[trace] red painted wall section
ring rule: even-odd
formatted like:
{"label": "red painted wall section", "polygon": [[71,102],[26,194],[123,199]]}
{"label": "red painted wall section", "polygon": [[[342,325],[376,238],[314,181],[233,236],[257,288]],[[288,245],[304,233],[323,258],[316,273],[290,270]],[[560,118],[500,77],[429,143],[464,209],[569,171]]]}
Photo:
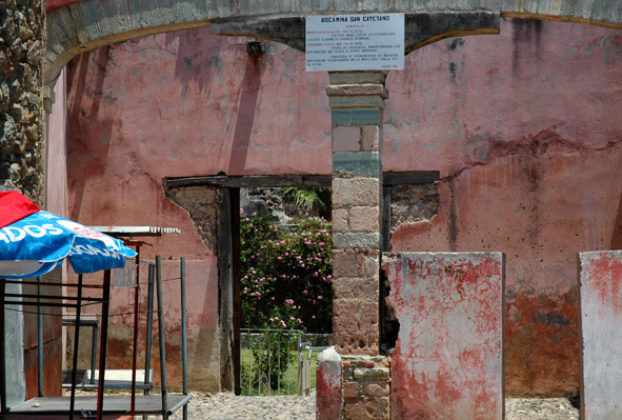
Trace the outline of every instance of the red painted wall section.
{"label": "red painted wall section", "polygon": [[400,333],[392,358],[392,380],[391,413],[395,419],[502,419],[504,406],[502,342],[503,326],[503,256],[497,253],[466,254],[452,253],[427,254],[408,253],[383,255],[383,266],[390,284],[390,295],[387,300],[400,323]]}
{"label": "red painted wall section", "polygon": [[46,0],[45,2],[46,10],[49,11],[65,6],[70,5],[70,4],[79,2],[81,0]]}
{"label": "red painted wall section", "polygon": [[[188,314],[191,385],[196,389],[219,390],[218,275],[215,243],[203,243],[188,212],[164,197],[161,184],[164,177],[218,174],[331,173],[330,115],[323,91],[328,79],[326,74],[305,74],[302,53],[268,42],[265,57],[254,60],[246,52],[246,39],[211,36],[207,30],[194,30],[141,39],[101,49],[81,56],[70,65],[68,73],[69,94],[68,103],[69,125],[68,157],[69,179],[69,217],[90,225],[149,225],[178,227],[183,233],[147,240],[152,246],[143,246],[141,257],[149,259],[160,253],[165,261],[185,256],[188,261]],[[171,339],[168,353],[173,362],[169,368],[169,384],[179,383],[179,306],[173,283],[165,283],[167,333]],[[111,332],[110,367],[129,368],[131,317],[115,318]],[[113,313],[132,313],[131,294],[121,290],[113,293]],[[205,206],[215,206],[216,202],[205,202]]]}
{"label": "red painted wall section", "polygon": [[472,37],[438,42],[406,56],[406,71],[390,73],[386,84],[391,96],[385,109],[384,168],[395,170],[441,170],[439,213],[430,220],[397,226],[392,238],[392,251],[501,251],[507,255],[506,385],[508,394],[576,394],[579,385],[577,253],[584,250],[619,248],[622,243],[620,203],[622,187],[617,181],[622,163],[622,120],[614,115],[622,100],[622,37],[619,32],[572,24],[503,19],[500,36]]}

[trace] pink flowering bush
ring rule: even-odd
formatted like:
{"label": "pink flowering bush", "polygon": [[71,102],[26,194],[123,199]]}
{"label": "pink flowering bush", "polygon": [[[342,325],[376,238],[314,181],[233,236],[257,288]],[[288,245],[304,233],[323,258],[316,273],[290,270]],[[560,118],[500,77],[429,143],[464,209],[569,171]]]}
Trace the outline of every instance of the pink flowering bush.
{"label": "pink flowering bush", "polygon": [[332,244],[330,224],[319,217],[305,217],[295,220],[299,227],[295,230],[285,232],[266,217],[242,214],[240,227],[241,233],[241,280],[242,326],[248,328],[268,328],[301,329],[313,332],[330,332],[332,328],[332,293],[331,282],[332,260]]}

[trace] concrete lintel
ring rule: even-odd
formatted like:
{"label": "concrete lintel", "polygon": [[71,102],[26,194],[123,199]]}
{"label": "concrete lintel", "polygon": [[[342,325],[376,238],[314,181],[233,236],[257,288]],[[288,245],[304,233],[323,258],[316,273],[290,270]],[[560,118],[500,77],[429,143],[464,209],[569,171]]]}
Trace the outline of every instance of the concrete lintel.
{"label": "concrete lintel", "polygon": [[351,84],[384,84],[388,71],[334,71],[329,73],[330,85]]}
{"label": "concrete lintel", "polygon": [[374,84],[370,83],[368,84],[351,84],[329,85],[326,88],[327,96],[378,96],[385,99],[388,98],[388,90],[381,84]]}
{"label": "concrete lintel", "polygon": [[332,108],[380,108],[384,109],[385,105],[383,98],[379,95],[367,96],[329,96],[329,106]]}

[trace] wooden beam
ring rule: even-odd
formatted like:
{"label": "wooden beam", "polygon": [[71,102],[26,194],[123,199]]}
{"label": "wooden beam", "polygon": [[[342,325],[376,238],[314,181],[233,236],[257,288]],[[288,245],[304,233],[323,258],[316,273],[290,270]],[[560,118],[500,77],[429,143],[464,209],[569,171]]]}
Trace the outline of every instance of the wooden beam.
{"label": "wooden beam", "polygon": [[[212,176],[201,176],[170,178],[163,178],[163,184],[166,189],[196,186],[212,186],[228,188],[280,187],[327,187],[331,185],[331,176],[327,175],[272,175],[238,176],[216,175]],[[387,172],[383,174],[384,181],[384,185],[432,183],[440,179],[439,171],[410,171],[406,172]]]}

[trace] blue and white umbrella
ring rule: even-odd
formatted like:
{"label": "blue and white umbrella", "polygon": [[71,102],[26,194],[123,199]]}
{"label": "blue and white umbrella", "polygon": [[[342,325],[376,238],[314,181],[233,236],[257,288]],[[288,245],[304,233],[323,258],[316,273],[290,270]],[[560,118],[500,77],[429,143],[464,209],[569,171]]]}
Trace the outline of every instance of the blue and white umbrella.
{"label": "blue and white umbrella", "polygon": [[[61,265],[64,259],[68,259],[74,271],[79,274],[93,272],[111,268],[124,268],[125,259],[135,257],[137,253],[126,246],[119,240],[57,215],[41,210],[17,191],[0,192],[0,227],[4,216],[5,222],[18,219],[0,228],[0,278],[14,279],[38,276],[46,273]],[[20,219],[22,210],[26,216]]]}

